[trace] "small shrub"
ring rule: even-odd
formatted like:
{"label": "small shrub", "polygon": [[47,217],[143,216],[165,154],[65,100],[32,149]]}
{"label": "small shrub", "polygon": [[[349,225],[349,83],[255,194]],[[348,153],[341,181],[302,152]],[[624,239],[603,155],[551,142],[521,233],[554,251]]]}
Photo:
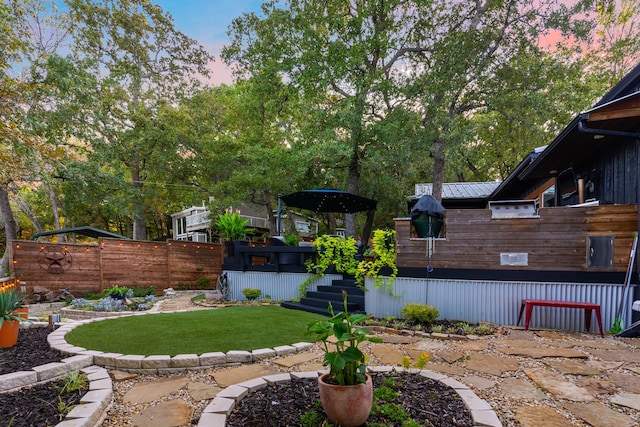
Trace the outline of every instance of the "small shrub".
{"label": "small shrub", "polygon": [[250,301],[257,299],[261,294],[261,290],[260,289],[252,288],[246,288],[242,290],[243,295]]}
{"label": "small shrub", "polygon": [[496,327],[494,324],[487,322],[481,322],[475,329],[475,333],[478,335],[490,335],[496,332]]}
{"label": "small shrub", "polygon": [[312,412],[306,412],[300,416],[300,422],[301,426],[306,427],[316,427],[321,425],[324,420],[324,416],[320,412],[314,411]]}
{"label": "small shrub", "polygon": [[411,303],[404,306],[402,310],[402,314],[407,321],[411,323],[416,324],[430,325],[436,320],[439,315],[439,311],[436,307],[426,304]]}
{"label": "small shrub", "polygon": [[197,278],[195,284],[198,290],[199,289],[207,289],[211,288],[211,279],[205,276],[202,276]]}
{"label": "small shrub", "polygon": [[383,401],[391,401],[395,399],[399,396],[398,392],[395,391],[388,387],[381,386],[383,387],[376,388],[373,392],[373,396],[377,399]]}
{"label": "small shrub", "polygon": [[79,298],[72,300],[70,304],[71,308],[76,309],[85,309],[90,308],[93,304],[93,302],[83,298]]}
{"label": "small shrub", "polygon": [[376,409],[377,411],[376,415],[381,415],[387,418],[392,421],[402,421],[408,419],[409,417],[405,410],[401,405],[393,403],[386,403],[377,405]]}
{"label": "small shrub", "polygon": [[150,295],[154,295],[155,293],[155,288],[154,286],[150,286],[148,287],[133,287],[132,289],[133,293],[133,297],[146,297]]}
{"label": "small shrub", "polygon": [[106,297],[97,301],[97,303],[93,305],[93,311],[122,311],[129,310],[127,306],[123,304],[123,301],[118,299],[114,299],[110,297]]}
{"label": "small shrub", "polygon": [[189,285],[183,282],[178,282],[177,285],[178,290],[187,290],[189,289]]}
{"label": "small shrub", "polygon": [[442,325],[435,325],[431,327],[431,332],[436,333],[442,333],[444,329],[444,326]]}

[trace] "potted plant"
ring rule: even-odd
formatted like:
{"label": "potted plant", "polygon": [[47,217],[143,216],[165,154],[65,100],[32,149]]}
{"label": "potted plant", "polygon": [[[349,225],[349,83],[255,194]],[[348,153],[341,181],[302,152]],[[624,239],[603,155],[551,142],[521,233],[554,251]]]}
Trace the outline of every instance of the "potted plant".
{"label": "potted plant", "polygon": [[131,291],[131,295],[129,295],[130,289],[126,287],[122,286],[114,285],[113,287],[105,289],[104,294],[106,295],[104,296],[109,296],[114,299],[124,300],[126,298],[133,295],[133,291]]}
{"label": "potted plant", "polygon": [[19,323],[26,320],[17,313],[17,309],[23,305],[24,299],[22,293],[14,289],[11,289],[0,292],[0,348],[12,347],[17,343],[19,328]]}
{"label": "potted plant", "polygon": [[240,212],[227,209],[224,214],[218,214],[218,219],[213,223],[225,243],[225,249],[228,257],[234,256],[233,242],[242,239],[245,235],[254,231],[254,229],[247,227],[248,219],[244,219],[240,217]]}
{"label": "potted plant", "polygon": [[[344,310],[335,314],[330,303],[329,307],[330,319],[312,322],[307,325],[307,334],[315,341],[322,341],[325,352],[323,365],[329,367],[329,372],[318,377],[318,384],[322,406],[329,419],[333,422],[345,427],[361,425],[365,422],[371,411],[373,391],[371,377],[366,371],[366,363],[364,355],[358,346],[364,341],[381,342],[380,338],[372,336],[370,331],[359,325],[371,317],[362,313],[349,314],[347,307],[347,293],[342,291]],[[331,336],[331,346],[328,344]]]}

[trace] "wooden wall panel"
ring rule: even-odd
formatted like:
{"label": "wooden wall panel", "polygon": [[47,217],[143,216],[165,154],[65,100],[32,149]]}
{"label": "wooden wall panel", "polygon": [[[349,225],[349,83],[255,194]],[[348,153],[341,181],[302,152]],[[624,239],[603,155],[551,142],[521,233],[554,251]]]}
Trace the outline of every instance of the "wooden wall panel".
{"label": "wooden wall panel", "polygon": [[[614,236],[614,269],[593,269],[593,271],[626,271],[634,233],[637,228],[637,205],[607,205],[606,206],[584,207],[541,208],[537,218],[491,219],[491,210],[447,210],[444,228],[446,237],[434,240],[435,251],[429,260],[427,256],[427,241],[422,239],[411,239],[412,228],[410,219],[396,219],[398,267],[424,268],[428,263],[439,268],[466,269],[497,269],[563,271],[587,271],[587,236]],[[528,253],[528,266],[508,266],[500,264],[500,253]]]}
{"label": "wooden wall panel", "polygon": [[10,241],[12,275],[26,284],[27,292],[31,292],[35,286],[42,286],[56,292],[67,287],[76,296],[88,293],[101,293],[105,288],[117,285],[132,287],[142,287],[155,286],[158,292],[169,287],[175,287],[180,283],[194,285],[197,278],[203,276],[209,277],[213,285],[222,270],[222,251],[220,245],[178,241],[160,242],[139,241],[112,239],[100,239],[96,245],[64,245],[26,241]]}
{"label": "wooden wall panel", "polygon": [[92,292],[99,287],[99,250],[97,245],[71,245],[42,243],[29,241],[12,241],[10,245],[12,262],[11,267],[12,275],[26,283],[27,288],[31,290],[36,286],[43,286],[53,291],[58,291],[65,288],[81,293]]}
{"label": "wooden wall panel", "polygon": [[169,286],[177,289],[180,283],[186,284],[195,287],[196,280],[200,277],[209,277],[213,286],[216,282],[217,278],[222,272],[223,251],[220,244],[176,241],[171,240],[167,243],[168,252]]}

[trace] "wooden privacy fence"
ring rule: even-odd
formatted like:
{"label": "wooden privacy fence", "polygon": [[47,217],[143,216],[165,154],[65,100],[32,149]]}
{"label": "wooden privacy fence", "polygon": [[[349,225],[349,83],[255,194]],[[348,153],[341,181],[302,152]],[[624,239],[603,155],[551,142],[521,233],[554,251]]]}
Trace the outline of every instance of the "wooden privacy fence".
{"label": "wooden privacy fence", "polygon": [[159,291],[171,287],[175,289],[196,289],[196,279],[203,277],[209,278],[213,286],[222,270],[223,252],[219,244],[180,241],[172,240],[165,242],[140,241],[100,238],[97,244],[67,244],[45,243],[30,241],[10,241],[11,273],[30,294],[36,286],[42,286],[54,291],[68,288],[76,297],[88,293],[100,293],[106,288],[116,285],[131,287],[146,287],[153,286]]}

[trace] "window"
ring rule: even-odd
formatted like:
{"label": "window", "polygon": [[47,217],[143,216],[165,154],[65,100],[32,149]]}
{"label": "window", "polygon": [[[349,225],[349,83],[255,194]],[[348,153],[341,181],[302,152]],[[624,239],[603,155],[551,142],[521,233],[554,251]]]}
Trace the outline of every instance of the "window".
{"label": "window", "polygon": [[541,196],[542,200],[542,207],[553,207],[556,205],[555,200],[555,194],[556,194],[554,185],[551,186],[544,191],[543,191]]}

